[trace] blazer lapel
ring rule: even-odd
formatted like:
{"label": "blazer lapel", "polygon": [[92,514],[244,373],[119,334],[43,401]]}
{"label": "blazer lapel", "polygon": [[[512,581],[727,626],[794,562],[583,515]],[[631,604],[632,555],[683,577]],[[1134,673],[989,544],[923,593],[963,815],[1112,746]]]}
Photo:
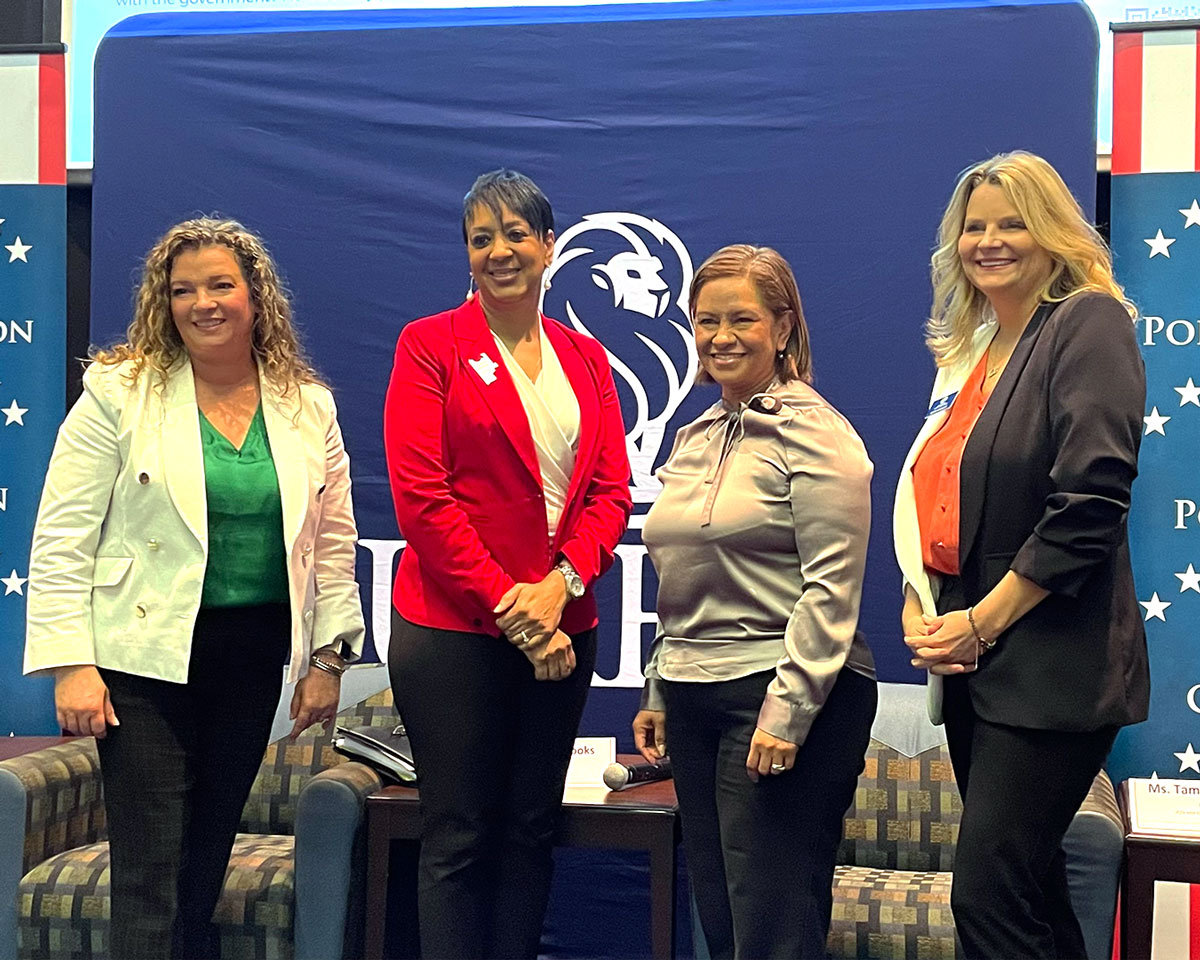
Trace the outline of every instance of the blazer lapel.
{"label": "blazer lapel", "polygon": [[164,416],[162,439],[163,468],[168,492],[179,514],[201,545],[207,550],[208,541],[207,506],[203,455],[193,373],[190,363],[186,359],[168,375],[163,394]]}
{"label": "blazer lapel", "polygon": [[259,368],[260,394],[266,430],[279,485],[284,528],[284,541],[289,555],[301,531],[308,508],[310,483],[308,471],[308,460],[301,431],[295,419],[300,407],[299,387],[294,387],[286,398],[281,396],[276,387],[267,380]]}
{"label": "blazer lapel", "polygon": [[504,434],[540,489],[541,485],[541,472],[527,414],[477,299],[453,311],[451,321],[455,336],[461,375],[483,399],[500,425]]}
{"label": "blazer lapel", "polygon": [[1043,323],[1057,305],[1044,303],[1038,308],[1023,332],[1006,366],[973,428],[964,448],[960,468],[960,484],[959,551],[960,569],[964,569],[977,535],[985,499],[988,468],[997,431],[1013,392],[1029,359]]}

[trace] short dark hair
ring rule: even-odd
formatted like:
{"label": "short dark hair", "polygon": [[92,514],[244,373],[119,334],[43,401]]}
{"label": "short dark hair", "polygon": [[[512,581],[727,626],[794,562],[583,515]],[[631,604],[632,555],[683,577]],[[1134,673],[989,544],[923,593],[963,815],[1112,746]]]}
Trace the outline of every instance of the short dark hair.
{"label": "short dark hair", "polygon": [[481,205],[488,207],[499,219],[505,206],[525,220],[539,237],[544,239],[554,226],[553,212],[550,203],[539,187],[528,177],[514,170],[502,168],[479,175],[463,199],[463,240],[467,241],[467,225],[473,211]]}

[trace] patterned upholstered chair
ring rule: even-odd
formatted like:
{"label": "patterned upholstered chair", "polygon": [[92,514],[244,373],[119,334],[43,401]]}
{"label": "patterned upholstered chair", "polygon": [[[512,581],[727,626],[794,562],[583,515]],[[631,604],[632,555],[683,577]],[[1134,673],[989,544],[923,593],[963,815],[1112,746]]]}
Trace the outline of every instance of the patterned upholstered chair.
{"label": "patterned upholstered chair", "polygon": [[[329,960],[357,954],[362,908],[350,878],[364,869],[360,826],[364,797],[382,784],[363,764],[343,763],[314,728],[290,745],[285,739],[269,745],[247,804],[216,914],[225,960]],[[77,960],[109,958],[109,861],[104,808],[95,743],[90,737],[0,763],[0,960]],[[394,725],[397,721],[388,690],[342,712],[348,724]]]}
{"label": "patterned upholstered chair", "polygon": [[[957,954],[950,904],[951,873],[962,808],[942,730],[927,722],[923,686],[880,684],[880,708],[853,805],[847,813],[835,877],[833,914],[828,949],[836,958],[921,958],[925,960],[952,960]],[[1100,772],[1064,840],[1072,899],[1092,960],[1107,960],[1111,955],[1114,914],[1123,840],[1114,792],[1106,774]]]}

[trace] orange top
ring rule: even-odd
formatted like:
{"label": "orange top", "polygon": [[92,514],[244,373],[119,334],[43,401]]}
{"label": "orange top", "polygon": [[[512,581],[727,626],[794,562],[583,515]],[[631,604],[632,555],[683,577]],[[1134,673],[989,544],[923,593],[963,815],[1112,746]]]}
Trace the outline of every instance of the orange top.
{"label": "orange top", "polygon": [[923,560],[926,567],[945,574],[958,575],[959,568],[960,465],[965,444],[988,399],[982,391],[986,365],[986,352],[958,393],[943,424],[924,446],[912,466],[915,502],[921,537]]}

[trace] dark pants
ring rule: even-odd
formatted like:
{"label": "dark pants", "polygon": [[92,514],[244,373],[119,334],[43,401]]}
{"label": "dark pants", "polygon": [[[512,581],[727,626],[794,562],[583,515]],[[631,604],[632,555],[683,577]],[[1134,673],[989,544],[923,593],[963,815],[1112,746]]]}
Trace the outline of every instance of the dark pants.
{"label": "dark pants", "polygon": [[504,638],[428,628],[409,623],[393,611],[389,669],[397,706],[408,732],[419,776],[422,829],[418,881],[418,910],[422,956],[427,960],[451,958],[536,958],[549,895],[553,844],[572,747],[592,677],[596,653],[595,630],[572,636],[578,667],[562,681],[536,681],[528,658]]}
{"label": "dark pants", "polygon": [[284,604],[244,608],[201,610],[195,628],[187,684],[179,684],[102,669],[119,723],[98,742],[111,856],[111,955],[122,960],[218,957],[219,943],[212,916],[222,888],[231,849],[252,782],[262,761],[281,689],[284,662],[289,652],[289,610]]}
{"label": "dark pants", "polygon": [[[963,815],[955,853],[951,905],[964,956],[976,960],[1086,957],[1085,942],[1070,901],[1062,839],[1108,754],[1117,733],[1116,726],[1082,733],[1032,729],[988,722],[976,716],[970,697],[971,675],[945,677],[943,710],[953,769],[963,801]],[[951,580],[939,600],[939,610],[963,608],[957,581]]]}
{"label": "dark pants", "polygon": [[877,701],[875,681],[843,668],[797,755],[793,770],[749,780],[744,766],[766,689],[775,674],[769,671],[730,681],[707,683],[665,682],[667,740],[681,812],[688,869],[708,949],[713,960],[824,957],[832,906],[832,885],[836,853],[842,834],[844,815],[853,798],[868,743]]}

